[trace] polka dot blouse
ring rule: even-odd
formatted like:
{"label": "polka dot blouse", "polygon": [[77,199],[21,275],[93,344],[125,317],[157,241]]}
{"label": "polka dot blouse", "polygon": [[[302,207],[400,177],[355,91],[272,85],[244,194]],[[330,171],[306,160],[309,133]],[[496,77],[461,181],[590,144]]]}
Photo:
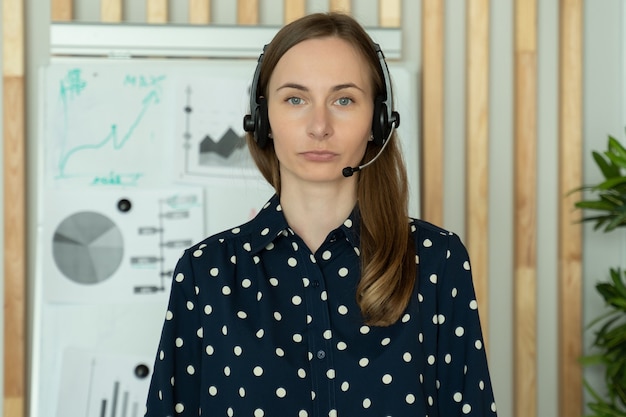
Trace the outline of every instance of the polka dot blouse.
{"label": "polka dot blouse", "polygon": [[467,252],[457,236],[420,220],[409,221],[416,247],[417,281],[410,303],[399,321],[390,327],[371,327],[363,324],[355,298],[355,291],[360,275],[358,222],[354,213],[338,228],[330,233],[314,255],[287,224],[278,199],[275,195],[251,222],[216,235],[185,251],[174,272],[171,293],[147,401],[146,417],[178,416],[315,417],[418,416],[422,417],[495,416],[496,412],[481,331]]}

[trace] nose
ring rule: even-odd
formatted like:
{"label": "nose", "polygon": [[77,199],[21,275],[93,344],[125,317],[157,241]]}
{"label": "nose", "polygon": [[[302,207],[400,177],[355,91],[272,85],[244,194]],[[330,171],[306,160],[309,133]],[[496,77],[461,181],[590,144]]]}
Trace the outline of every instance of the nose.
{"label": "nose", "polygon": [[332,124],[331,115],[328,108],[323,105],[316,105],[311,110],[311,115],[307,129],[309,137],[316,139],[324,139],[330,136],[332,132]]}

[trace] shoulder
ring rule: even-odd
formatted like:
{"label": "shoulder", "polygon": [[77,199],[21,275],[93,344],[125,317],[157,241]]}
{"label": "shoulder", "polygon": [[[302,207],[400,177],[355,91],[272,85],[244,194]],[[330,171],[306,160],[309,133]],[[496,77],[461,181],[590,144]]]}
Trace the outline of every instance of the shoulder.
{"label": "shoulder", "polygon": [[411,232],[414,239],[415,251],[420,263],[420,268],[423,272],[428,271],[434,272],[442,267],[449,271],[464,272],[469,272],[469,256],[466,248],[460,237],[455,233],[425,221],[417,219],[410,219]]}
{"label": "shoulder", "polygon": [[464,246],[460,238],[456,233],[420,219],[410,218],[409,221],[411,232],[415,240],[420,246],[431,247],[435,245],[439,246],[443,245],[447,247],[451,245],[459,245]]}

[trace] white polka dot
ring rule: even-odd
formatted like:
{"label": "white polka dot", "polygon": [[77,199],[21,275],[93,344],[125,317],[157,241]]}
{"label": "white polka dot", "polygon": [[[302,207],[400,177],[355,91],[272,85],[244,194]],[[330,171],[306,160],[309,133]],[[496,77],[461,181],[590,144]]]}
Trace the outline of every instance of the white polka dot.
{"label": "white polka dot", "polygon": [[343,267],[339,269],[338,273],[341,278],[342,276],[342,278],[347,276],[349,271],[348,270],[347,268]]}
{"label": "white polka dot", "polygon": [[320,295],[320,299],[323,301],[326,301],[327,299],[327,293],[324,289],[324,291],[322,291]]}
{"label": "white polka dot", "polygon": [[225,324],[222,328],[222,333],[225,337],[228,333],[228,328]]}
{"label": "white polka dot", "polygon": [[292,304],[296,305],[296,306],[301,304],[302,303],[302,299],[301,297],[296,295],[297,296],[293,296],[291,302],[292,300]]}
{"label": "white polka dot", "polygon": [[159,359],[162,360],[164,359],[165,355],[164,351],[162,349],[159,353]]}
{"label": "white polka dot", "polygon": [[454,299],[457,296],[458,292],[457,288],[453,288],[451,294]]}
{"label": "white polka dot", "polygon": [[438,320],[438,324],[442,324],[444,323],[446,319],[444,315],[443,314],[439,314],[437,318]]}
{"label": "white polka dot", "polygon": [[256,333],[256,337],[259,339],[263,338],[264,334],[264,329],[259,329]]}
{"label": "white polka dot", "polygon": [[327,250],[322,253],[322,259],[324,260],[328,260],[330,259],[332,255],[330,251]]}
{"label": "white polka dot", "polygon": [[217,277],[219,274],[219,269],[217,268],[211,268],[209,272],[212,277]]}
{"label": "white polka dot", "polygon": [[475,348],[479,350],[482,349],[482,344],[481,340],[476,340],[475,343]]}
{"label": "white polka dot", "polygon": [[229,376],[231,375],[231,370],[229,366],[225,366],[223,371],[224,375],[228,377]]}
{"label": "white polka dot", "polygon": [[432,396],[428,396],[427,400],[429,405],[432,406],[434,403],[434,398]]}
{"label": "white polka dot", "polygon": [[495,402],[492,402],[491,407],[492,412],[496,413],[495,412],[497,411]]}
{"label": "white polka dot", "polygon": [[183,345],[183,339],[179,337],[177,339],[176,337],[175,343],[176,347],[182,347]]}
{"label": "white polka dot", "polygon": [[251,285],[251,280],[246,278],[242,282],[242,287],[245,288],[249,288]]}
{"label": "white polka dot", "polygon": [[370,329],[370,327],[368,326],[361,326],[360,331],[361,334],[365,334],[369,333]]}
{"label": "white polka dot", "polygon": [[261,235],[264,236],[266,236],[269,232],[270,231],[269,228],[265,228],[261,231]]}
{"label": "white polka dot", "polygon": [[292,247],[294,251],[298,251],[299,247],[297,243],[298,242],[292,242]]}
{"label": "white polka dot", "polygon": [[445,363],[450,364],[452,360],[452,358],[451,354],[446,354],[444,358]]}
{"label": "white polka dot", "polygon": [[368,408],[371,406],[371,400],[369,398],[365,398],[363,401],[363,408],[367,409]]}
{"label": "white polka dot", "polygon": [[324,339],[329,340],[332,338],[332,331],[330,330],[325,330],[323,334]]}
{"label": "white polka dot", "polygon": [[213,346],[209,345],[208,345],[205,350],[208,355],[212,355],[214,354],[214,350]]}
{"label": "white polka dot", "polygon": [[276,278],[271,278],[269,279],[270,285],[271,285],[275,287],[279,285],[278,279]]}
{"label": "white polka dot", "polygon": [[312,320],[312,316],[308,314],[306,316],[306,320],[307,324],[311,324]]}
{"label": "white polka dot", "polygon": [[175,406],[175,411],[178,413],[182,413],[184,411],[184,407],[183,404],[179,403],[178,402]]}
{"label": "white polka dot", "polygon": [[196,333],[199,338],[203,338],[203,328],[199,328]]}
{"label": "white polka dot", "polygon": [[189,301],[186,304],[187,309],[191,311],[192,310],[194,309],[194,305],[193,302]]}
{"label": "white polka dot", "polygon": [[337,343],[337,349],[341,351],[345,350],[347,348],[347,344],[346,343],[342,341]]}
{"label": "white polka dot", "polygon": [[298,417],[308,417],[308,412],[305,410],[300,410],[298,414]]}
{"label": "white polka dot", "polygon": [[253,370],[253,374],[258,377],[262,375],[264,371],[263,372],[263,368],[259,366],[255,366]]}
{"label": "white polka dot", "polygon": [[199,257],[202,256],[203,252],[202,250],[196,250],[193,252],[193,256],[195,257]]}
{"label": "white polka dot", "polygon": [[235,255],[233,255],[232,257],[231,255],[230,261],[232,264],[236,264],[237,259]]}
{"label": "white polka dot", "polygon": [[258,408],[254,410],[254,417],[264,417],[265,414],[263,410],[259,408]]}
{"label": "white polka dot", "polygon": [[286,396],[286,392],[285,388],[279,387],[276,391],[276,393],[277,397],[282,398],[284,398]]}
{"label": "white polka dot", "polygon": [[292,257],[288,259],[288,264],[290,267],[294,267],[297,266],[297,260],[294,258]]}
{"label": "white polka dot", "polygon": [[462,412],[465,414],[469,414],[471,411],[471,406],[468,404],[464,404],[462,408]]}
{"label": "white polka dot", "polygon": [[251,251],[251,247],[250,243],[246,242],[243,246],[244,250],[248,251],[249,252]]}
{"label": "white polka dot", "polygon": [[368,366],[369,362],[369,359],[367,358],[363,358],[359,360],[359,364],[361,367],[365,367]]}
{"label": "white polka dot", "polygon": [[326,374],[328,379],[334,379],[335,377],[335,370],[333,369],[329,369]]}
{"label": "white polka dot", "polygon": [[188,365],[190,366],[187,366],[186,370],[189,375],[191,375],[195,374],[195,369],[192,365]]}
{"label": "white polka dot", "polygon": [[302,342],[303,338],[302,335],[298,334],[294,334],[292,337],[292,340],[297,343],[298,343]]}
{"label": "white polka dot", "polygon": [[235,346],[233,350],[233,351],[236,356],[240,356],[242,354],[242,350],[241,346]]}
{"label": "white polka dot", "polygon": [[438,278],[436,274],[431,274],[429,278],[430,282],[434,283],[432,284],[437,284],[437,280]]}
{"label": "white polka dot", "polygon": [[423,343],[423,333],[419,333],[418,336],[418,341],[421,343]]}
{"label": "white polka dot", "polygon": [[310,286],[310,280],[308,278],[304,277],[303,279],[302,277],[303,285],[306,288]]}
{"label": "white polka dot", "polygon": [[430,355],[427,360],[428,362],[428,364],[433,365],[435,362],[435,357],[434,355]]}
{"label": "white polka dot", "polygon": [[382,346],[386,346],[390,344],[391,340],[391,339],[387,337],[388,338],[385,338],[381,340],[381,344]]}
{"label": "white polka dot", "polygon": [[403,315],[402,320],[403,323],[407,323],[411,318],[410,313],[409,315],[408,313]]}
{"label": "white polka dot", "polygon": [[276,321],[280,321],[282,320],[282,316],[280,312],[274,312],[273,316]]}
{"label": "white polka dot", "polygon": [[392,377],[392,376],[388,374],[384,374],[386,375],[383,375],[382,380],[383,384],[385,384],[387,385],[391,383],[393,378]]}
{"label": "white polka dot", "polygon": [[238,392],[240,397],[244,398],[246,394],[246,391],[244,387],[240,387]]}
{"label": "white polka dot", "polygon": [[412,360],[412,356],[411,353],[407,352],[406,351],[403,355],[403,360],[408,363],[409,362]]}
{"label": "white polka dot", "polygon": [[484,386],[484,381],[481,380],[479,383],[479,388],[480,390],[484,390],[485,384]]}
{"label": "white polka dot", "polygon": [[344,381],[341,385],[341,390],[344,392],[348,391],[350,386],[349,383],[350,382]]}
{"label": "white polka dot", "polygon": [[464,334],[464,328],[459,326],[455,330],[455,335],[459,337],[463,336]]}
{"label": "white polka dot", "polygon": [[344,305],[340,305],[338,308],[338,310],[339,314],[344,315],[346,315],[348,312],[348,310],[346,306]]}
{"label": "white polka dot", "polygon": [[453,396],[454,401],[458,403],[462,401],[463,397],[461,393],[460,392],[456,392]]}
{"label": "white polka dot", "polygon": [[298,369],[298,373],[297,371],[299,377],[303,379],[306,378],[306,371],[303,369],[302,368]]}
{"label": "white polka dot", "polygon": [[205,305],[204,309],[204,313],[207,315],[210,315],[212,313],[213,309],[211,305]]}
{"label": "white polka dot", "polygon": [[227,296],[231,294],[231,290],[229,286],[225,286],[223,287],[222,288],[222,294]]}
{"label": "white polka dot", "polygon": [[247,318],[247,313],[246,313],[243,311],[239,311],[238,313],[237,311],[237,315],[240,319],[244,319]]}
{"label": "white polka dot", "polygon": [[423,246],[426,247],[432,247],[432,241],[429,239],[425,239],[423,242]]}
{"label": "white polka dot", "polygon": [[412,394],[407,394],[405,398],[405,402],[408,404],[413,404],[415,401],[415,396]]}
{"label": "white polka dot", "polygon": [[337,417],[337,411],[334,409],[333,409],[329,411],[329,417]]}
{"label": "white polka dot", "polygon": [[276,348],[275,351],[276,355],[280,357],[284,357],[285,353],[283,349],[281,348]]}
{"label": "white polka dot", "polygon": [[351,219],[346,219],[344,223],[345,226],[349,228],[352,227],[352,223],[353,224]]}
{"label": "white polka dot", "polygon": [[166,313],[165,319],[169,321],[170,320],[173,318],[173,314],[172,312],[168,310]]}
{"label": "white polka dot", "polygon": [[178,273],[175,278],[176,281],[178,282],[182,282],[184,279],[184,275],[182,273]]}
{"label": "white polka dot", "polygon": [[476,310],[478,307],[477,301],[476,300],[472,300],[469,305],[469,306],[472,310]]}
{"label": "white polka dot", "polygon": [[466,260],[463,264],[463,267],[464,269],[469,271],[470,269],[470,263],[467,261]]}
{"label": "white polka dot", "polygon": [[210,386],[208,392],[209,390],[209,395],[213,396],[217,395],[217,388],[214,386]]}
{"label": "white polka dot", "polygon": [[231,233],[236,234],[240,233],[240,228],[239,227],[231,229]]}

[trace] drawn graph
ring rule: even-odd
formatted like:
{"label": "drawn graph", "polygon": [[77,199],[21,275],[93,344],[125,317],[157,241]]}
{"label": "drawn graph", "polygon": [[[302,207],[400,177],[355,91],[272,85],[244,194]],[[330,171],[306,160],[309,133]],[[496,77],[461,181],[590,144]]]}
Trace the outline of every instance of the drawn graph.
{"label": "drawn graph", "polygon": [[164,158],[164,147],[173,122],[166,117],[166,109],[163,103],[166,99],[168,78],[164,73],[142,68],[131,70],[115,66],[68,66],[54,66],[46,74],[46,121],[43,133],[46,152],[46,180],[57,185],[133,186],[158,184],[170,173],[163,170]]}
{"label": "drawn graph", "polygon": [[50,242],[45,248],[47,299],[57,302],[120,302],[141,299],[149,300],[167,297],[174,267],[182,251],[204,237],[204,199],[203,190],[197,187],[187,187],[156,189],[137,189],[122,191],[115,189],[96,189],[89,187],[81,190],[55,190],[48,193],[47,216],[44,220],[44,241]]}
{"label": "drawn graph", "polygon": [[58,397],[56,417],[139,417],[143,415],[152,369],[153,357],[139,357],[131,355],[119,355],[103,354],[75,348],[70,348],[64,354],[61,373],[61,382]]}
{"label": "drawn graph", "polygon": [[237,177],[258,175],[246,145],[242,123],[243,117],[248,111],[249,103],[248,95],[250,74],[244,71],[241,77],[230,76],[218,78],[208,77],[192,77],[180,80],[176,97],[177,101],[177,118],[176,133],[179,138],[178,153],[178,170],[180,178],[192,179],[220,176]]}

